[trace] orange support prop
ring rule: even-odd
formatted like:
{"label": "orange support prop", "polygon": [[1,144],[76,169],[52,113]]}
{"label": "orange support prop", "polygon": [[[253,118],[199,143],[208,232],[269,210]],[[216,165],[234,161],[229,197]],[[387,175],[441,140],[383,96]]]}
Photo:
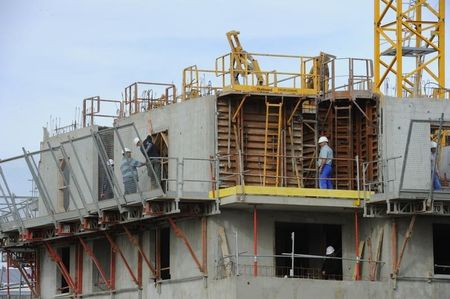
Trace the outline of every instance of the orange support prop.
{"label": "orange support prop", "polygon": [[110,235],[106,232],[105,231],[105,235],[111,246],[113,250],[114,251],[118,253],[121,258],[131,277],[134,283],[139,286],[139,282],[132,270],[123,253],[120,249],[116,244]]}
{"label": "orange support prop", "polygon": [[112,246],[110,246],[110,279],[111,289],[114,290],[115,290],[115,283],[116,265],[116,255],[114,250]]}
{"label": "orange support prop", "polygon": [[177,237],[182,239],[195,262],[199,269],[202,273],[205,273],[205,271],[199,261],[196,255],[191,246],[189,241],[182,231],[176,224],[171,217],[168,217],[167,220],[169,223],[172,229]]}
{"label": "orange support prop", "polygon": [[93,252],[93,251],[81,237],[78,237],[79,241],[83,248],[86,252],[91,258],[97,269],[98,270],[101,277],[105,283],[108,289],[111,289],[110,281],[107,279],[106,280],[106,275],[104,270],[102,266],[98,260]]}
{"label": "orange support prop", "polygon": [[75,265],[76,269],[75,270],[76,273],[75,282],[77,286],[78,293],[80,294],[82,293],[83,275],[83,249],[81,245],[82,244],[77,243],[76,245],[75,260],[76,258]]}
{"label": "orange support prop", "polygon": [[47,242],[43,242],[43,243],[47,250],[49,254],[49,255],[55,262],[61,273],[69,286],[76,295],[77,293],[77,288],[68,271],[63,262],[61,258],[55,249]]}
{"label": "orange support prop", "polygon": [[123,228],[127,236],[130,241],[138,250],[139,254],[139,258],[143,258],[145,262],[153,274],[155,276],[156,276],[156,272],[155,268],[148,257],[147,256],[142,248],[142,247],[139,241],[134,237],[132,235],[126,226],[123,226]]}

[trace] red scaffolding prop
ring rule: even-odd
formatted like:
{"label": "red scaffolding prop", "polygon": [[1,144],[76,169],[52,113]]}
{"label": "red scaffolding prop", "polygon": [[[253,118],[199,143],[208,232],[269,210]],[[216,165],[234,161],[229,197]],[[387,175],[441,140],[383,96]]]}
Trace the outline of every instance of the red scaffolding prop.
{"label": "red scaffolding prop", "polygon": [[105,231],[105,235],[111,246],[114,252],[119,253],[119,254],[132,279],[135,284],[139,286],[139,282],[132,270],[123,253],[119,247],[116,244],[111,236],[106,232]]}
{"label": "red scaffolding prop", "polygon": [[78,289],[76,285],[70,275],[61,258],[57,252],[51,245],[49,242],[44,241],[43,243],[45,248],[47,249],[48,253],[51,258],[56,264],[60,271],[63,277],[66,281],[69,286],[75,294],[78,294]]}
{"label": "red scaffolding prop", "polygon": [[155,276],[156,276],[156,272],[155,268],[148,257],[147,256],[142,248],[142,247],[138,239],[135,238],[130,232],[126,226],[123,226],[123,228],[127,236],[130,241],[137,249],[139,253],[139,255],[145,262],[153,274]]}
{"label": "red scaffolding prop", "polygon": [[[171,227],[177,237],[182,239],[187,248],[191,255],[195,263],[201,272],[206,275],[206,268],[203,268],[203,267],[200,263],[194,251],[193,250],[191,245],[189,241],[181,229],[179,228],[171,217],[168,217],[167,220]],[[202,248],[203,252],[207,248]]]}
{"label": "red scaffolding prop", "polygon": [[110,281],[106,278],[106,275],[104,270],[102,266],[96,257],[93,251],[85,241],[80,237],[78,237],[78,241],[79,240],[81,245],[86,253],[92,260],[98,271],[102,279],[105,283],[105,284],[108,289],[112,289]]}

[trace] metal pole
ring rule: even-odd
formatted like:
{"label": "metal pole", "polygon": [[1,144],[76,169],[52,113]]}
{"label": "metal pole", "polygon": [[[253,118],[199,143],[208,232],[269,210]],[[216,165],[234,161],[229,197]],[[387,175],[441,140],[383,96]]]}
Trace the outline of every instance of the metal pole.
{"label": "metal pole", "polygon": [[[159,189],[162,191],[161,185],[159,181],[158,177],[155,172],[153,166],[149,157],[143,146],[142,141],[140,147],[141,150],[144,154],[145,160],[146,158],[147,163],[149,163],[150,168],[155,178],[155,180]],[[137,137],[140,139],[138,140],[142,140],[137,129],[133,123],[132,127],[133,127]],[[159,159],[159,163],[161,162]],[[161,169],[162,171],[162,166]]]}
{"label": "metal pole", "polygon": [[258,270],[257,251],[257,211],[256,204],[253,209],[253,248],[254,254],[253,273],[253,274],[255,278],[258,274]]}
{"label": "metal pole", "polygon": [[236,276],[238,276],[240,275],[239,270],[239,255],[238,238],[238,233],[239,232],[235,231],[235,251],[236,267]]}
{"label": "metal pole", "polygon": [[[69,193],[69,200],[72,199],[72,202],[76,209],[80,219],[80,222],[83,223],[83,216],[81,213],[80,209],[79,209],[70,187],[65,177],[63,172],[58,164],[58,159],[52,149],[50,152],[53,159],[57,168],[59,173],[63,179],[63,181]],[[50,149],[51,147],[51,145],[49,141],[48,140],[47,144]],[[86,213],[88,212],[86,209]]]}
{"label": "metal pole", "polygon": [[[68,140],[68,142],[70,145],[74,154],[75,159],[81,171],[84,180],[86,184],[91,195],[92,199],[96,206],[99,217],[101,217],[101,211],[99,207],[98,200],[97,196],[94,193],[90,184],[89,180],[88,180],[85,172],[77,152],[75,147],[72,141],[72,139],[69,135]],[[63,147],[63,143],[61,143],[61,147]]]}
{"label": "metal pole", "polygon": [[294,265],[295,243],[295,232],[292,232],[291,235],[292,246],[291,257],[291,262],[290,277],[294,277]]}
{"label": "metal pole", "polygon": [[360,280],[360,267],[359,244],[359,231],[358,216],[358,212],[356,208],[354,212],[355,222],[355,253],[356,257],[355,272],[355,280]]}
{"label": "metal pole", "polygon": [[[105,153],[100,150],[103,150],[104,152],[104,148],[100,148],[99,141],[93,130],[91,128],[91,135],[94,141],[94,144],[97,151],[97,154],[100,159],[102,166],[105,171],[108,182],[113,188],[112,187],[113,192],[115,192],[117,196],[114,197],[116,201],[117,206],[121,214],[123,211],[121,204],[126,204],[126,200],[124,195],[114,174],[111,174],[106,163],[105,156],[104,158]],[[123,203],[119,202],[119,198],[121,198],[125,201]]]}
{"label": "metal pole", "polygon": [[78,193],[83,206],[86,210],[89,214],[89,212],[86,201],[85,200],[84,195],[79,184],[78,185],[78,181],[75,175],[74,175],[72,166],[71,166],[69,157],[66,152],[63,146],[61,146],[60,149],[60,151],[66,164],[66,165],[68,168],[69,173],[73,180],[73,182]]}
{"label": "metal pole", "polygon": [[[145,204],[145,201],[144,201],[141,188],[139,187],[139,183],[137,179],[136,179],[133,174],[133,179],[136,185],[137,191],[137,192],[139,195],[141,202],[141,203],[144,207]],[[121,147],[123,152],[125,151],[125,146],[123,141],[118,131],[117,127],[114,127],[115,130],[114,130],[116,134]],[[126,158],[126,153],[125,153],[124,157],[128,160],[130,159],[127,156]],[[124,194],[124,197],[126,200],[125,196]]]}
{"label": "metal pole", "polygon": [[[24,231],[25,229],[23,222],[19,215],[15,201],[15,199],[13,198],[5,177],[2,167],[0,167],[0,175],[2,178],[4,185],[9,197],[10,197],[13,208],[12,211],[15,218],[16,216],[16,222],[18,226],[20,226],[21,231]],[[4,196],[5,196],[3,189],[2,187],[0,190]],[[5,201],[9,204],[8,202],[5,197]],[[1,187],[1,183],[0,185]]]}

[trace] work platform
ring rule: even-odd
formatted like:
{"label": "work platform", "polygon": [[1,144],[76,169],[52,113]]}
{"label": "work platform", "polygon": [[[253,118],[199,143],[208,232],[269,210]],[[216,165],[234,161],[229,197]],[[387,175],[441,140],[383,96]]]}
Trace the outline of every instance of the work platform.
{"label": "work platform", "polygon": [[245,205],[260,205],[264,208],[272,208],[277,210],[285,208],[292,209],[301,208],[299,209],[319,208],[325,210],[339,209],[340,208],[354,210],[362,207],[360,202],[363,198],[363,191],[346,190],[306,188],[280,187],[246,186],[240,185],[209,192],[210,197],[218,196],[221,201],[221,206],[226,207],[245,207]]}

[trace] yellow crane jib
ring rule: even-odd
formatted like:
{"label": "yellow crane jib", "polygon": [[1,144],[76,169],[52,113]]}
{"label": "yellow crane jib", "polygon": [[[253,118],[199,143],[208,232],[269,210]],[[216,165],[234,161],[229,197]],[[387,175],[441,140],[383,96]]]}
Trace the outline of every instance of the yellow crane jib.
{"label": "yellow crane jib", "polygon": [[229,44],[230,44],[232,59],[230,67],[233,76],[234,84],[239,84],[239,75],[245,77],[249,74],[254,74],[256,77],[258,86],[262,86],[266,84],[260,68],[258,61],[250,54],[244,51],[238,37],[240,31],[230,31],[226,33]]}

